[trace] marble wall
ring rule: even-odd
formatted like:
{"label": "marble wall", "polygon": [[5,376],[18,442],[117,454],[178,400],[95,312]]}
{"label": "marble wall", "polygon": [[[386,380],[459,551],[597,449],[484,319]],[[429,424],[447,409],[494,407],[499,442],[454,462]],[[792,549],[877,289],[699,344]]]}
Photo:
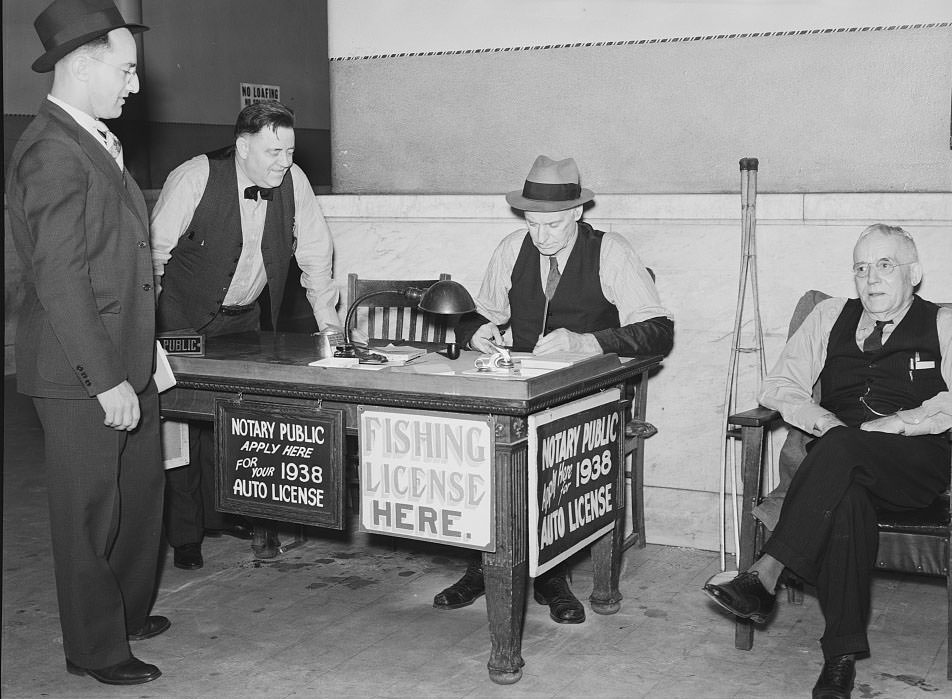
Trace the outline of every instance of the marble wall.
{"label": "marble wall", "polygon": [[[739,197],[735,195],[706,194],[702,195],[600,195],[584,217],[597,228],[619,232],[629,238],[646,264],[655,271],[661,296],[676,318],[676,347],[650,382],[648,417],[660,430],[646,445],[646,523],[648,542],[717,550],[720,537],[719,499],[725,394],[739,284],[741,234]],[[784,344],[789,316],[802,292],[813,288],[837,295],[852,295],[853,285],[849,268],[853,243],[864,226],[879,221],[904,225],[917,239],[924,268],[923,297],[952,301],[952,194],[765,194],[757,198],[756,260],[760,309],[765,337],[764,357],[769,368]],[[350,272],[377,278],[430,278],[447,271],[475,294],[495,243],[522,223],[500,195],[328,195],[319,197],[335,241],[335,277],[342,293],[341,316],[345,310],[346,275]],[[20,274],[7,229],[5,244],[5,372],[14,372],[12,347]],[[757,353],[742,354],[735,396],[740,409],[754,406],[758,372]],[[751,344],[754,303],[748,286],[741,344]]]}
{"label": "marble wall", "polygon": [[[720,535],[719,495],[721,455],[725,449],[722,427],[735,314],[738,303],[741,236],[739,196],[733,195],[601,195],[584,217],[599,229],[620,232],[632,242],[646,264],[654,270],[662,299],[675,315],[676,345],[649,387],[648,419],[660,429],[646,444],[646,524],[648,542],[718,550]],[[760,310],[765,338],[764,360],[771,367],[785,340],[789,318],[801,293],[813,288],[837,295],[852,295],[851,254],[856,237],[867,224],[882,221],[904,225],[917,239],[924,267],[923,297],[952,301],[952,194],[767,194],[757,198],[756,256]],[[495,244],[522,222],[500,196],[331,196],[320,198],[335,239],[335,274],[343,290],[347,272],[382,278],[429,278],[445,271],[475,293]],[[756,353],[742,354],[735,395],[739,408],[754,407],[759,373]],[[753,301],[750,287],[745,295],[742,346],[753,340]],[[732,534],[727,534],[727,549],[733,549]]]}

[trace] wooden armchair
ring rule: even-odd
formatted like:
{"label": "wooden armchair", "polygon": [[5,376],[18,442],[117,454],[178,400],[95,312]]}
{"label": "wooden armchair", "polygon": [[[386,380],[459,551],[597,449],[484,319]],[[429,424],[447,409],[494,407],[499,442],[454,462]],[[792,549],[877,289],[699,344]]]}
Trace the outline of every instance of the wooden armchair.
{"label": "wooden armchair", "polygon": [[[938,498],[930,507],[902,513],[883,511],[879,513],[879,546],[876,565],[878,570],[941,576],[946,578],[947,591],[948,643],[947,677],[952,680],[952,549],[950,541],[950,496],[947,492]],[[771,427],[782,423],[780,414],[774,410],[759,408],[728,416],[728,433],[741,439],[743,492],[738,570],[746,570],[758,556],[768,533],[754,511],[765,501],[761,493],[765,441]],[[753,644],[753,626],[749,620],[735,618],[735,648],[749,651]],[[787,440],[801,439],[803,434],[791,427]]]}
{"label": "wooden armchair", "polygon": [[[446,342],[447,326],[445,318],[425,313],[416,308],[418,303],[399,294],[380,294],[360,303],[353,319],[351,327],[360,327],[365,330],[370,338],[442,343]],[[438,281],[451,279],[449,274],[440,274],[439,279],[423,280],[395,280],[359,279],[357,274],[351,273],[348,277],[348,305],[359,297],[372,292],[412,288],[427,289]]]}

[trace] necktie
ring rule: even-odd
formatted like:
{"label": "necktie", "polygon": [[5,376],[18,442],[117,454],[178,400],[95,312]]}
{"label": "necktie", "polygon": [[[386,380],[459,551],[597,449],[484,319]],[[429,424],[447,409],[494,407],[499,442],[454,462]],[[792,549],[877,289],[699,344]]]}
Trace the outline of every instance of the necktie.
{"label": "necktie", "polygon": [[545,295],[547,300],[549,300],[553,297],[560,280],[561,276],[558,266],[558,261],[554,255],[549,257],[549,269],[545,289]]}
{"label": "necktie", "polygon": [[262,188],[254,185],[247,187],[244,191],[244,198],[252,200],[257,200],[259,196],[264,200],[272,200],[273,190],[272,188]]}
{"label": "necktie", "polygon": [[875,321],[875,327],[869,336],[864,340],[863,347],[863,351],[868,353],[880,351],[883,347],[882,338],[884,326],[893,322],[892,319],[888,321]]}
{"label": "necktie", "polygon": [[118,160],[122,152],[122,147],[118,138],[103,123],[99,122],[97,125],[97,130],[101,137],[107,150],[113,158]]}

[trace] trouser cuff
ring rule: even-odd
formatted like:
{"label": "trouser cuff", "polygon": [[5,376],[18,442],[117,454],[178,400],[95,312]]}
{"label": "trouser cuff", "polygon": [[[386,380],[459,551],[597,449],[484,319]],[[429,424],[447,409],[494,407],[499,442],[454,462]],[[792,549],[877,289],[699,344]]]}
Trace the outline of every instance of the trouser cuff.
{"label": "trouser cuff", "polygon": [[853,654],[859,657],[864,657],[869,655],[869,648],[868,639],[866,633],[857,633],[828,639],[824,637],[821,641],[821,646],[825,661],[828,661],[836,657],[848,654]]}

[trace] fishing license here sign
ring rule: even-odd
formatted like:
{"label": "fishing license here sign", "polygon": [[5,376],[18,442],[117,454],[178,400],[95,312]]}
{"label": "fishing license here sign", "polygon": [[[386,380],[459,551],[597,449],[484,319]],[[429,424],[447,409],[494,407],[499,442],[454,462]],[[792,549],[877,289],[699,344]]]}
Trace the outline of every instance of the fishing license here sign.
{"label": "fishing license here sign", "polygon": [[619,479],[623,450],[624,428],[620,389],[615,388],[529,416],[528,487],[529,575],[535,578],[613,529],[617,507],[624,504],[619,489]]}
{"label": "fishing license here sign", "polygon": [[492,417],[451,413],[359,406],[360,481],[361,499],[360,515],[362,531],[437,542],[484,551],[494,551],[493,463],[494,425]]}

